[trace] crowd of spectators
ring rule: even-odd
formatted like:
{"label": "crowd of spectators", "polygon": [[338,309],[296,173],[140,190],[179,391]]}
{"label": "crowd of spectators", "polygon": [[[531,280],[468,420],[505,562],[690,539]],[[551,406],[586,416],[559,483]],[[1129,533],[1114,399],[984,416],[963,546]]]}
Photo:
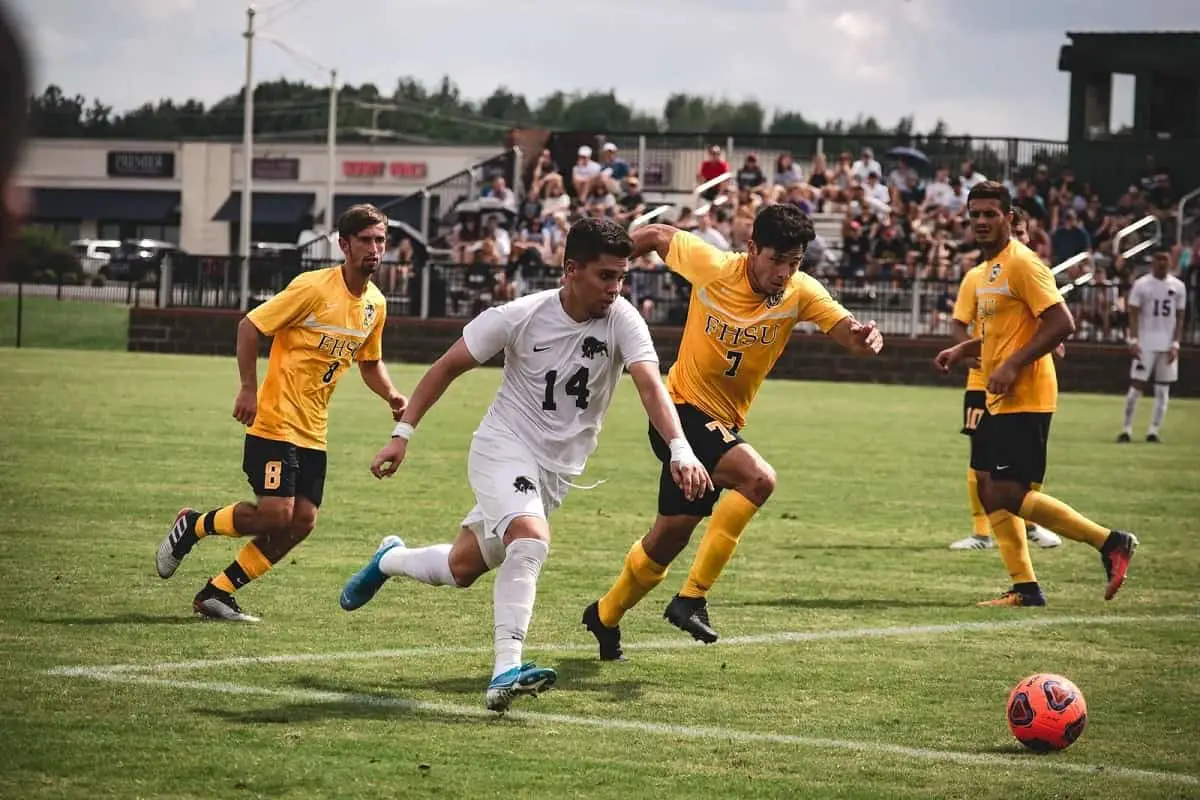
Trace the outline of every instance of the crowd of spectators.
{"label": "crowd of spectators", "polygon": [[[929,333],[945,332],[960,278],[980,258],[965,213],[970,188],[988,178],[969,160],[953,166],[931,165],[920,151],[879,157],[868,146],[856,156],[845,151],[828,161],[820,154],[803,167],[787,152],[764,164],[758,153],[746,153],[740,165],[732,166],[719,146],[713,145],[695,175],[696,186],[728,173],[733,175],[662,218],[726,250],[745,249],[757,209],[772,203],[792,203],[823,221],[827,233],[812,246],[804,267],[844,297],[868,297],[872,303],[907,307],[912,279],[924,282],[923,323]],[[527,174],[521,196],[499,176],[480,189],[494,213],[463,217],[447,235],[452,259],[465,267],[460,285],[449,293],[463,314],[557,282],[566,232],[573,221],[584,216],[608,216],[626,225],[655,206],[645,198],[639,176],[613,143],[578,147],[575,162],[564,169],[546,149]],[[1094,281],[1069,296],[1087,338],[1113,340],[1123,337],[1124,297],[1143,259],[1126,260],[1112,248],[1116,231],[1148,214],[1159,217],[1165,242],[1174,241],[1178,196],[1169,171],[1148,159],[1144,170],[1120,197],[1105,198],[1069,169],[1052,170],[1046,163],[1005,179],[1017,206],[1028,215],[1031,245],[1048,264],[1057,264],[1083,251],[1088,258],[1061,276],[1063,283],[1091,271]],[[668,273],[653,255],[635,262],[625,291],[651,322],[679,322],[686,305],[688,286]],[[1174,257],[1186,279],[1200,274],[1200,238]],[[1124,251],[1137,241],[1136,236],[1120,242]]]}

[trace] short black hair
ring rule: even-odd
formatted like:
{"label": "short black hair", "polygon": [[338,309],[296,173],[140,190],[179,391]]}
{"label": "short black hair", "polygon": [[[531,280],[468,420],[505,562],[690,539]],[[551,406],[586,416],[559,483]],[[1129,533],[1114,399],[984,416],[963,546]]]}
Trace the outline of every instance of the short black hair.
{"label": "short black hair", "polygon": [[621,258],[628,258],[632,255],[634,248],[633,240],[625,229],[610,219],[587,217],[578,221],[571,226],[567,235],[564,250],[564,262],[573,261],[582,266],[594,262],[604,255]]}
{"label": "short black hair", "polygon": [[29,83],[29,63],[24,43],[6,6],[0,2],[0,186],[6,185],[15,171],[27,125],[30,90]]}
{"label": "short black hair", "polygon": [[993,199],[999,201],[1003,212],[1007,213],[1012,210],[1012,198],[1008,189],[1002,184],[996,181],[986,180],[975,185],[968,193],[968,205],[972,200]]}
{"label": "short black hair", "polygon": [[780,254],[807,247],[815,239],[815,230],[811,219],[804,211],[793,205],[784,203],[765,206],[757,214],[752,227],[751,239],[759,250],[769,248]]}
{"label": "short black hair", "polygon": [[1024,209],[1014,206],[1012,208],[1012,224],[1015,225],[1023,223],[1027,225],[1029,218],[1028,214]]}
{"label": "short black hair", "polygon": [[366,229],[381,224],[387,225],[388,220],[387,216],[375,206],[370,204],[359,204],[350,207],[338,218],[336,227],[340,238],[348,239],[359,234]]}

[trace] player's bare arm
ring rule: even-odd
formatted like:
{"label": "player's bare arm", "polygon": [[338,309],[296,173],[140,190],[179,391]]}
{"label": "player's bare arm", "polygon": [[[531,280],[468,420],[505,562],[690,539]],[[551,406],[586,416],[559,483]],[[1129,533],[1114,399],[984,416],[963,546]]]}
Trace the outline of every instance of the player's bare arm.
{"label": "player's bare arm", "polygon": [[676,227],[664,224],[647,224],[630,233],[634,243],[634,250],[630,259],[635,259],[652,251],[657,253],[661,259],[666,260],[673,237],[680,231]]}
{"label": "player's bare arm", "polygon": [[359,361],[359,369],[362,380],[374,393],[386,401],[390,406],[395,422],[400,420],[407,406],[408,401],[406,397],[396,389],[382,360]]}
{"label": "player's bare arm", "polygon": [[883,349],[883,337],[877,326],[876,322],[872,320],[864,324],[859,322],[851,316],[843,319],[828,331],[828,335],[840,344],[845,349],[855,355],[862,356],[875,356]]}
{"label": "player's bare arm", "polygon": [[968,359],[978,360],[981,356],[982,338],[971,338],[943,350],[938,353],[934,361],[936,368],[943,373],[947,373],[957,364]]}
{"label": "player's bare arm", "polygon": [[257,363],[259,355],[259,331],[249,317],[243,317],[238,326],[236,351],[240,382],[240,387],[236,398],[232,416],[245,426],[252,426],[257,412]]}
{"label": "player's bare arm", "polygon": [[1130,303],[1128,306],[1128,327],[1126,335],[1127,342],[1130,353],[1135,357],[1140,356],[1140,347],[1137,335],[1139,329],[1140,317],[1140,307]]}
{"label": "player's bare arm", "polygon": [[391,441],[374,457],[370,470],[378,479],[393,475],[405,458],[408,441],[425,413],[437,402],[454,380],[479,365],[469,350],[464,339],[461,338],[428,369],[416,386],[399,422],[393,432]]}
{"label": "player's bare arm", "polygon": [[1053,351],[1068,337],[1075,332],[1075,322],[1064,301],[1045,309],[1040,318],[1041,322],[1035,334],[1028,344],[1015,352],[994,370],[989,377],[988,391],[994,394],[1005,394],[1018,377],[1020,371],[1041,357]]}
{"label": "player's bare arm", "polygon": [[1168,363],[1173,362],[1178,358],[1180,350],[1183,333],[1184,323],[1184,314],[1176,313],[1176,322],[1171,344],[1167,356]]}
{"label": "player's bare arm", "polygon": [[685,436],[674,404],[666,390],[659,374],[657,362],[644,361],[631,364],[629,371],[649,420],[664,441],[668,442],[671,452],[671,470],[673,479],[689,500],[695,500],[714,488],[710,475],[694,454]]}

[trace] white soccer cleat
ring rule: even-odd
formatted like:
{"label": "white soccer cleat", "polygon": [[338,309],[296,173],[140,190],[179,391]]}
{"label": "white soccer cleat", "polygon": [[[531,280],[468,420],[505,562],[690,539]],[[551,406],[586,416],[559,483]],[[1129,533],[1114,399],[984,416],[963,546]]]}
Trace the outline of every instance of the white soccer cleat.
{"label": "white soccer cleat", "polygon": [[1052,548],[1060,546],[1063,540],[1056,534],[1034,523],[1028,523],[1027,528],[1027,539],[1042,548]]}
{"label": "white soccer cleat", "polygon": [[949,549],[954,550],[984,550],[994,548],[994,542],[990,536],[983,536],[971,535],[953,542],[949,545]]}

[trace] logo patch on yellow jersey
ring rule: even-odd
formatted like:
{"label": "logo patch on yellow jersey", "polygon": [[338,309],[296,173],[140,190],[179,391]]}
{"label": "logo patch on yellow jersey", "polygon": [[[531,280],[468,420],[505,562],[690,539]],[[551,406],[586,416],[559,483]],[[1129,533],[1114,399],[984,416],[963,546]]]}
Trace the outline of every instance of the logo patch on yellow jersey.
{"label": "logo patch on yellow jersey", "polygon": [[991,268],[988,279],[988,283],[994,282],[999,276],[1002,270],[1002,265],[998,264],[994,264]]}
{"label": "logo patch on yellow jersey", "polygon": [[782,301],[784,292],[780,291],[766,297],[765,302],[767,308],[773,308],[779,305]]}
{"label": "logo patch on yellow jersey", "polygon": [[369,332],[373,325],[376,315],[376,309],[375,305],[371,303],[367,303],[364,307],[363,318],[364,329]]}

